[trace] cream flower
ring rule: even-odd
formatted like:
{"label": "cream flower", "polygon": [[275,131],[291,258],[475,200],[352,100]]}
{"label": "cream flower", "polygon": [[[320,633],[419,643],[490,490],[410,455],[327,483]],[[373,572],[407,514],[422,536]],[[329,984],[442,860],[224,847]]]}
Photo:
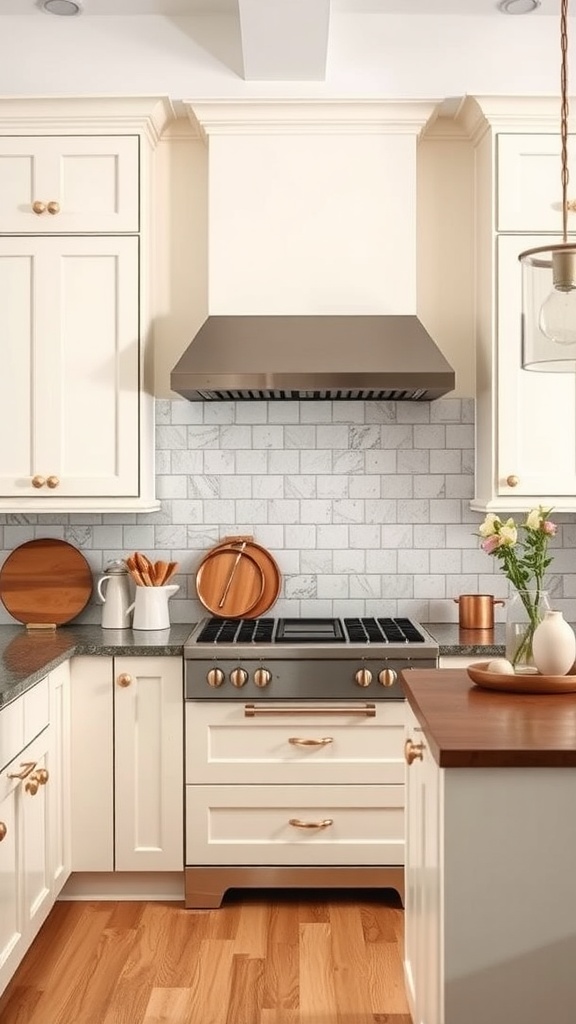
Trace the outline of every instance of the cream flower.
{"label": "cream flower", "polygon": [[532,509],[528,514],[524,525],[531,530],[538,530],[541,528],[542,516],[542,511],[539,507],[538,509]]}
{"label": "cream flower", "polygon": [[512,546],[516,544],[518,537],[516,524],[511,517],[506,523],[502,525],[499,531],[502,546]]}
{"label": "cream flower", "polygon": [[484,522],[479,526],[479,534],[483,537],[489,537],[499,532],[497,531],[496,525],[501,523],[500,517],[492,513],[488,513],[485,518]]}

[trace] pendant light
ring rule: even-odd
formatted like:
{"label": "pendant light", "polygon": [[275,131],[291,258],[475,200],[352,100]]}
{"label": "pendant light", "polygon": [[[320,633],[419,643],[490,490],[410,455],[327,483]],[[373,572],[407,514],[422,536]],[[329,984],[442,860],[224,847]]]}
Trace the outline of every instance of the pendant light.
{"label": "pendant light", "polygon": [[567,30],[568,0],[561,0],[561,166],[563,243],[532,248],[519,254],[522,267],[522,365],[524,369],[553,372],[576,372],[576,243],[568,244],[567,225],[568,210],[575,208],[573,203],[568,204],[567,191],[569,178],[568,165],[568,120],[567,71],[568,37]]}

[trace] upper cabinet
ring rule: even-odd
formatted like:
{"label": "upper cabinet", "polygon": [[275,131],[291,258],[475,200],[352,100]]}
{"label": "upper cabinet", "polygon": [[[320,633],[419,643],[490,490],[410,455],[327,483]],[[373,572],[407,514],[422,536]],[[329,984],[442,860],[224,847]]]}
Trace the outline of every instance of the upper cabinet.
{"label": "upper cabinet", "polygon": [[139,228],[139,136],[10,136],[0,137],[0,233],[56,234],[74,232],[137,232]]}
{"label": "upper cabinet", "polygon": [[[519,512],[540,504],[553,506],[557,511],[576,511],[576,375],[523,370],[521,363],[521,268],[517,256],[526,249],[562,240],[562,194],[558,103],[553,100],[490,97],[465,99],[457,117],[473,144],[475,157],[475,222],[474,245],[476,260],[475,302],[476,342],[476,487],[471,507],[476,511]],[[576,213],[570,213],[576,231]]]}
{"label": "upper cabinet", "polygon": [[106,99],[0,101],[0,334],[4,339],[8,369],[0,381],[0,512],[149,511],[159,508],[154,491],[154,398],[150,373],[153,319],[149,283],[149,259],[154,192],[154,154],[163,129],[172,116],[170,105],[163,99]]}

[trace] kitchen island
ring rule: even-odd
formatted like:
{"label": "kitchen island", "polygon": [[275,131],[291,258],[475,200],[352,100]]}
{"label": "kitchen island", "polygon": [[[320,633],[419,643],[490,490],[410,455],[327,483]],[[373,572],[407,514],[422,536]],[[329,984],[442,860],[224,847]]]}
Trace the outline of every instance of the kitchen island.
{"label": "kitchen island", "polygon": [[413,1019],[421,1024],[506,1024],[572,1023],[576,1017],[576,694],[530,695],[487,692],[475,686],[464,669],[406,671],[401,675],[407,698],[407,773],[406,930],[405,974]]}

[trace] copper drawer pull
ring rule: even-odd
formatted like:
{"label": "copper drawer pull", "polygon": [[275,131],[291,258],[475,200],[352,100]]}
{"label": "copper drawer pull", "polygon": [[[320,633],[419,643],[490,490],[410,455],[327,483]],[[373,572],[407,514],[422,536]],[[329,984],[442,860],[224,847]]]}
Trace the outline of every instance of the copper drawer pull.
{"label": "copper drawer pull", "polygon": [[325,737],[316,739],[312,738],[290,737],[288,741],[291,745],[308,746],[324,746],[333,743],[333,737]]}
{"label": "copper drawer pull", "polygon": [[305,822],[299,819],[289,819],[289,824],[294,827],[304,829],[323,829],[333,825],[333,819],[325,819],[318,822]]}
{"label": "copper drawer pull", "polygon": [[375,717],[376,713],[376,704],[368,703],[360,707],[350,707],[346,708],[340,707],[304,707],[300,706],[288,707],[284,706],[280,707],[246,704],[244,709],[245,717],[254,717],[257,715],[293,715],[297,714],[310,715],[315,715],[334,714],[342,716],[359,715],[366,717]]}

